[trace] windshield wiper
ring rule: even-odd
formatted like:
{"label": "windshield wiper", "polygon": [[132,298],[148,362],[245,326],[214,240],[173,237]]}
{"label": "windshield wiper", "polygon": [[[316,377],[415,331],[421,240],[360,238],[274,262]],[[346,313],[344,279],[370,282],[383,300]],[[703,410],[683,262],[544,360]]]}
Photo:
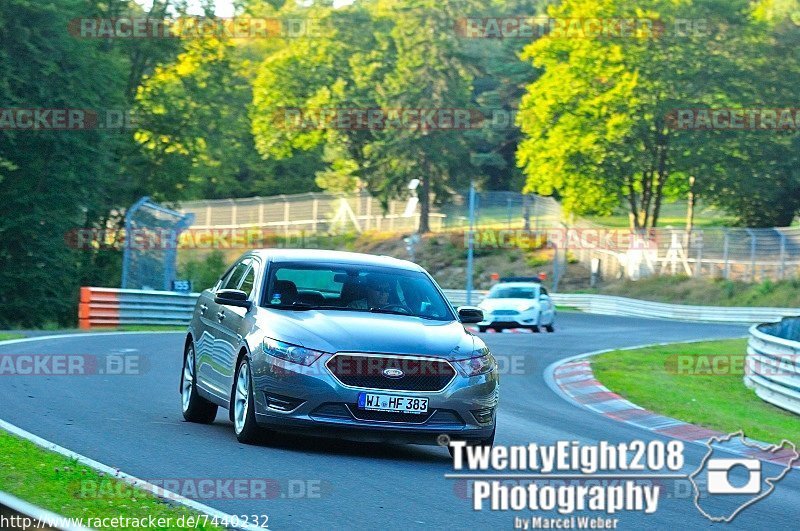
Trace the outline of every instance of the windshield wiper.
{"label": "windshield wiper", "polygon": [[316,309],[315,307],[309,304],[300,302],[296,302],[289,304],[270,304],[267,308],[276,309],[293,310],[302,311]]}
{"label": "windshield wiper", "polygon": [[409,316],[414,316],[411,312],[404,312],[376,307],[372,307],[367,310],[372,313],[378,313],[389,314]]}

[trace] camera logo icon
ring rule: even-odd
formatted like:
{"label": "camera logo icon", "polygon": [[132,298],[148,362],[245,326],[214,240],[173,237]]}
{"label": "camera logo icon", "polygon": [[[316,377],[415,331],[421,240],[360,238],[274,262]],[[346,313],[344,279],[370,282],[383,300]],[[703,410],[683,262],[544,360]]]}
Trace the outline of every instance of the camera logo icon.
{"label": "camera logo icon", "polygon": [[[707,493],[712,494],[758,494],[761,490],[761,461],[754,459],[709,459],[707,466]],[[737,472],[743,472],[746,476],[746,480],[742,481],[736,476]]]}
{"label": "camera logo icon", "polygon": [[761,443],[746,438],[741,430],[734,433],[712,437],[705,442],[707,452],[696,470],[688,476],[694,491],[694,504],[701,514],[713,522],[730,522],[742,511],[771,494],[775,488],[800,460],[800,453],[794,443],[784,439],[780,444]]}

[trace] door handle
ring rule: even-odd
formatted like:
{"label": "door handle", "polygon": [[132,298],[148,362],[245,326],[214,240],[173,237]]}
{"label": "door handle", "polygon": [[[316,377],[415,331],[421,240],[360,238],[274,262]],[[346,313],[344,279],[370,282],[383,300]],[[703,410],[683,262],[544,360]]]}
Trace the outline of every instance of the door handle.
{"label": "door handle", "polygon": [[224,320],[225,316],[224,310],[219,312],[218,311],[216,315],[218,319],[221,323]]}
{"label": "door handle", "polygon": [[200,314],[203,315],[204,315],[208,308],[208,306],[204,304],[200,305]]}

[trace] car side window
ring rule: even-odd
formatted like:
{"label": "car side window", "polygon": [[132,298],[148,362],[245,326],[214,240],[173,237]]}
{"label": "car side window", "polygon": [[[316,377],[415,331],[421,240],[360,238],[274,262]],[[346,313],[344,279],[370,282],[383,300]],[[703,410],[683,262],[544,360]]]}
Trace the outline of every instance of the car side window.
{"label": "car side window", "polygon": [[250,260],[246,259],[236,265],[228,276],[223,282],[220,287],[220,289],[238,289],[238,287],[250,265]]}
{"label": "car side window", "polygon": [[255,280],[255,263],[253,266],[249,268],[242,281],[239,287],[240,290],[245,292],[249,297],[253,289],[254,284]]}
{"label": "car side window", "polygon": [[547,290],[543,287],[541,287],[540,290],[540,294],[543,295],[547,296],[548,294]]}

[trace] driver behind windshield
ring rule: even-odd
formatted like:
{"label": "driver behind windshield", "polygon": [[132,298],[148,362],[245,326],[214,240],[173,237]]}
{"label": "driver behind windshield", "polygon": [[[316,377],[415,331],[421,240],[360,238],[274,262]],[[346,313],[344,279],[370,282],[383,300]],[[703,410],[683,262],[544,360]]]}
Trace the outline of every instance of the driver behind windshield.
{"label": "driver behind windshield", "polygon": [[365,278],[363,296],[351,302],[348,307],[354,309],[365,309],[382,308],[390,304],[391,283],[389,279],[381,276],[372,275]]}

